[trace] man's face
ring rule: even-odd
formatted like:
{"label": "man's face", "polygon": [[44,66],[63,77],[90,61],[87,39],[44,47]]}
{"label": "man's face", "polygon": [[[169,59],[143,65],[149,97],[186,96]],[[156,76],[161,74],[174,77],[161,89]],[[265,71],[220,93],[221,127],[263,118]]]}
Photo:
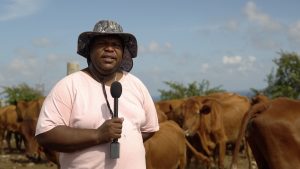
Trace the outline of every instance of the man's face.
{"label": "man's face", "polygon": [[101,73],[105,74],[109,74],[117,70],[121,64],[123,52],[123,46],[121,38],[117,36],[111,35],[107,35],[109,36],[104,36],[96,37],[92,42],[90,48],[90,57],[91,61],[97,70]]}

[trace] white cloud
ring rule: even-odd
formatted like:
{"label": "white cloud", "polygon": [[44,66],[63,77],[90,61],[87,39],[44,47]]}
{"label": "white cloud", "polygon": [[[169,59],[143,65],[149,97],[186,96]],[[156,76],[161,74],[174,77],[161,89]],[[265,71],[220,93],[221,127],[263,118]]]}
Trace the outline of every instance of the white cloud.
{"label": "white cloud", "polygon": [[238,21],[234,20],[230,20],[226,23],[225,27],[227,30],[232,31],[237,31],[239,29],[239,25]]}
{"label": "white cloud", "polygon": [[18,55],[12,59],[12,60],[8,66],[8,70],[14,73],[21,75],[29,76],[34,74],[35,73],[35,69],[38,64],[38,58],[32,53],[25,49],[18,49],[16,54]]}
{"label": "white cloud", "polygon": [[166,42],[166,43],[161,45],[161,44],[158,43],[153,41],[148,44],[148,46],[143,46],[139,47],[139,52],[146,54],[153,53],[168,53],[172,50],[169,49],[172,49],[172,45],[170,43]]}
{"label": "white cloud", "polygon": [[161,50],[158,43],[154,42],[151,42],[148,47],[148,48],[150,52],[155,52]]}
{"label": "white cloud", "polygon": [[207,71],[210,67],[211,66],[207,63],[203,63],[205,64],[202,64],[200,68],[200,72],[204,73],[208,72]]}
{"label": "white cloud", "polygon": [[33,39],[33,41],[32,41],[34,46],[39,47],[47,47],[52,46],[52,44],[50,40],[46,38],[35,38],[37,39]]}
{"label": "white cloud", "polygon": [[39,10],[41,4],[41,0],[7,0],[7,4],[1,4],[3,9],[1,13],[0,14],[0,21],[6,21],[31,15],[35,13]]}
{"label": "white cloud", "polygon": [[50,54],[47,56],[47,60],[51,62],[55,62],[59,60],[60,58],[60,56],[55,54]]}
{"label": "white cloud", "polygon": [[223,59],[222,60],[224,64],[239,64],[242,60],[243,59],[239,56],[223,56]]}
{"label": "white cloud", "polygon": [[300,21],[299,21],[295,23],[290,26],[288,32],[289,37],[292,41],[296,42],[300,42]]}
{"label": "white cloud", "polygon": [[[70,62],[75,63],[79,63],[79,62],[76,58],[76,57],[69,55],[59,54],[55,54],[51,53],[53,54],[49,54],[46,56],[45,63],[46,64],[50,65],[53,64],[57,64],[55,65],[62,63],[68,64],[66,63]],[[84,59],[85,61],[85,58]]]}
{"label": "white cloud", "polygon": [[248,57],[248,58],[251,64],[252,63],[256,61],[256,57],[252,56]]}
{"label": "white cloud", "polygon": [[227,71],[230,73],[234,73],[235,71],[242,72],[246,72],[254,69],[254,65],[256,61],[256,57],[252,56],[247,57],[235,56],[224,56],[222,60],[224,65],[227,65]]}
{"label": "white cloud", "polygon": [[250,2],[247,3],[245,8],[244,11],[248,19],[253,22],[258,24],[264,28],[268,30],[279,30],[281,27],[281,25],[275,21],[268,15],[263,12],[258,10],[255,3],[250,1]]}
{"label": "white cloud", "polygon": [[253,56],[249,56],[251,57],[248,57],[243,60],[238,68],[239,71],[244,72],[249,71],[247,70],[251,70],[255,67],[253,67],[255,62],[256,62],[256,58]]}
{"label": "white cloud", "polygon": [[276,40],[275,36],[270,35],[266,33],[264,34],[259,34],[259,33],[252,36],[251,37],[252,42],[253,46],[257,49],[268,50],[277,50],[282,47],[282,45],[280,41]]}

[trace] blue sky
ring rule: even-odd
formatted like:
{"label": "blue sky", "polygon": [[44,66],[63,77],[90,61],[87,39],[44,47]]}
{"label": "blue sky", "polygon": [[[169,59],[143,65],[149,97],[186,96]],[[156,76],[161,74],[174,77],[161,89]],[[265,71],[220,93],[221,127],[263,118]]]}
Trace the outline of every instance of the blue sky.
{"label": "blue sky", "polygon": [[56,82],[66,75],[66,68],[67,62],[75,62],[80,64],[80,68],[86,68],[86,62],[84,58],[76,54],[78,36],[81,32],[90,31],[98,20],[105,19],[112,19],[122,24],[124,32],[129,32],[135,35],[138,41],[138,57],[134,59],[134,66],[132,73],[139,77],[148,88],[152,96],[159,96],[158,89],[169,89],[163,81],[171,81],[186,84],[208,80],[211,87],[221,86],[228,91],[238,91],[253,88],[260,89],[266,87],[266,77],[275,66],[273,60],[279,57],[278,52],[284,51],[300,53],[300,14],[299,10],[300,0],[254,0],[250,1],[236,0],[227,1],[205,0],[153,0],[149,1],[141,0],[122,0],[118,1],[82,0],[71,1],[53,0],[0,0],[0,86],[15,86],[23,82],[33,87],[37,84],[44,84],[46,95]]}

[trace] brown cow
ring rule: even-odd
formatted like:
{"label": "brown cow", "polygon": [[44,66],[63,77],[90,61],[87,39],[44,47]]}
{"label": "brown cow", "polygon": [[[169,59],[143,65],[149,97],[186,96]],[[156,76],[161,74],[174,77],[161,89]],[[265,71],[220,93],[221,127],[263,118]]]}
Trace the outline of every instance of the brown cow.
{"label": "brown cow", "polygon": [[[200,123],[201,116],[202,114],[206,114],[210,112],[209,106],[205,106],[195,98],[189,98],[184,100],[180,106],[170,112],[171,113],[172,113],[175,118],[173,120],[181,126],[185,131],[186,136],[192,136],[198,131]],[[190,146],[187,141],[187,144],[189,148],[196,157],[200,161],[204,162],[205,165],[210,166],[211,162],[206,155],[205,156],[202,152],[198,152],[196,148],[195,149],[192,141]],[[189,166],[190,156],[188,156],[188,164]]]}
{"label": "brown cow", "polygon": [[235,93],[222,92],[220,93],[214,93],[210,95],[203,97],[198,97],[199,100],[212,100],[217,104],[213,104],[217,107],[214,107],[215,111],[219,111],[222,116],[222,117],[225,133],[227,137],[227,144],[233,144],[236,142],[243,117],[249,109],[250,107],[250,102],[248,98],[244,96],[239,95]]}
{"label": "brown cow", "polygon": [[[247,141],[248,141],[256,161],[257,165],[259,169],[287,169],[298,168],[300,165],[299,154],[300,156],[300,135],[299,131],[300,125],[300,101],[286,98],[277,98],[277,99],[266,101],[261,102],[254,105],[247,114],[243,122],[242,134],[246,134]],[[236,161],[232,161],[232,168],[237,168]]]}
{"label": "brown cow", "polygon": [[299,157],[300,153],[300,131],[299,133],[300,125],[300,101],[293,100],[285,98],[278,98],[268,102],[264,102],[255,106],[250,112],[251,116],[249,121],[247,125],[246,133],[246,137],[248,141],[252,151],[257,163],[259,169],[287,169],[298,168],[300,165],[300,161]]}
{"label": "brown cow", "polygon": [[[187,135],[192,135],[196,133],[198,134],[201,142],[201,147],[198,146],[197,150],[203,150],[206,155],[212,156],[215,148],[218,148],[219,166],[222,169],[224,165],[225,152],[226,148],[225,144],[234,144],[236,141],[240,127],[242,119],[244,115],[250,107],[250,103],[247,97],[241,96],[235,93],[223,92],[219,93],[214,93],[208,96],[198,96],[185,99],[181,99],[162,101],[155,103],[160,105],[165,108],[163,110],[167,111],[168,119],[176,121],[179,125],[185,129],[190,129],[185,131]],[[213,110],[209,115],[203,115],[202,112],[209,112],[206,110]],[[201,109],[202,113],[199,113]],[[194,143],[193,145],[197,147]]]}
{"label": "brown cow", "polygon": [[36,140],[34,136],[35,136],[35,131],[37,120],[35,119],[27,119],[20,122],[20,132],[23,137],[25,148],[25,156],[34,161],[40,161],[41,159],[41,155],[39,150],[39,145]]}
{"label": "brown cow", "polygon": [[[188,98],[176,111],[181,111],[173,114],[183,114],[184,123],[183,128],[185,129],[190,128],[186,132],[190,135],[197,133],[200,139],[201,145],[198,149],[202,149],[208,156],[212,156],[216,148],[218,152],[218,164],[219,168],[224,168],[224,162],[226,146],[225,145],[229,143],[234,143],[238,137],[239,130],[241,125],[242,118],[249,108],[250,107],[250,103],[247,97],[242,96],[232,93],[217,93],[207,96],[200,96]],[[208,114],[203,116],[203,112],[211,112]]]}
{"label": "brown cow", "polygon": [[22,134],[25,146],[25,151],[26,157],[33,161],[37,161],[36,162],[44,160],[48,160],[56,164],[59,169],[58,152],[46,149],[45,148],[40,146],[37,141],[35,137],[35,132],[37,121],[37,119],[33,119],[35,118],[31,119],[27,119],[23,120],[20,124],[20,133]]}
{"label": "brown cow", "polygon": [[258,93],[258,94],[251,98],[251,105],[254,105],[258,103],[265,102],[269,101],[269,98],[261,93]]}
{"label": "brown cow", "polygon": [[22,121],[22,120],[38,118],[41,108],[45,99],[44,97],[38,99],[30,101],[18,101],[16,107],[16,108],[18,115],[18,121]]}
{"label": "brown cow", "polygon": [[[196,103],[193,103],[196,108],[198,103],[198,105],[200,105],[198,112],[202,110],[206,110],[205,113],[200,113],[199,120],[199,125],[194,126],[197,128],[196,132],[197,132],[201,141],[202,148],[204,149],[207,154],[207,155],[211,156],[215,155],[211,152],[217,151],[218,162],[218,166],[220,169],[224,168],[224,161],[225,157],[226,143],[228,139],[225,130],[224,126],[224,122],[222,114],[222,107],[218,101],[218,100],[211,98],[207,97],[206,99],[203,99],[199,101],[199,99],[192,98],[190,99],[195,99]],[[190,105],[190,107],[192,106],[194,105]],[[195,112],[194,115],[196,115]],[[208,114],[206,113],[209,112]]]}
{"label": "brown cow", "polygon": [[147,169],[184,169],[186,164],[186,148],[185,137],[184,133],[180,127],[173,121],[170,120],[160,123],[160,130],[157,132],[149,139],[144,143],[146,152],[146,161]]}
{"label": "brown cow", "polygon": [[160,101],[155,102],[155,105],[159,106],[160,110],[165,113],[169,120],[172,120],[177,121],[174,119],[178,118],[172,113],[172,110],[177,108],[183,103],[184,99],[174,99],[170,100],[166,100]]}
{"label": "brown cow", "polygon": [[[232,160],[230,166],[231,169],[236,169],[237,167],[237,163],[239,150],[238,148],[245,136],[244,135],[247,124],[247,122],[249,119],[251,115],[250,115],[249,111],[244,115],[239,133],[238,138],[236,141],[236,146],[238,147],[235,147],[232,157]],[[261,93],[257,93],[256,95],[251,98],[251,108],[249,109],[250,111],[252,107],[257,104],[261,103],[265,103],[269,101],[270,100],[268,97]],[[257,166],[256,163],[254,165],[252,159],[253,161],[253,155],[251,151],[248,147],[248,143],[246,143],[246,153],[249,163],[249,169],[253,169],[253,165]]]}
{"label": "brown cow", "polygon": [[155,104],[155,107],[157,112],[158,122],[160,123],[165,121],[169,119],[168,118],[166,114],[161,110],[159,105],[157,104]]}
{"label": "brown cow", "polygon": [[[179,117],[176,116],[182,116],[177,114],[173,114],[174,112],[172,111],[174,105],[177,109],[183,102],[184,104],[184,99],[180,100],[179,99],[177,100],[173,100],[161,101],[155,104],[158,116],[158,120],[160,123],[165,121],[168,120],[176,121],[177,123],[182,125],[182,120],[178,120]],[[209,166],[211,162],[211,160],[206,156],[202,153],[197,151],[190,142],[186,139],[185,141],[188,149],[189,150],[188,153],[192,154],[197,159],[201,161],[206,165]],[[165,115],[165,112],[164,112],[160,109],[160,105],[164,106],[166,111],[168,111],[170,119]],[[191,127],[193,127],[192,125]],[[169,109],[166,109],[167,108]]]}
{"label": "brown cow", "polygon": [[5,137],[9,151],[12,151],[12,148],[10,140],[11,139],[11,135],[14,134],[15,138],[16,148],[19,150],[21,150],[21,141],[19,133],[18,134],[19,128],[19,124],[17,121],[17,119],[16,106],[12,105],[10,105],[0,109],[0,149],[2,149],[2,141],[4,138]]}

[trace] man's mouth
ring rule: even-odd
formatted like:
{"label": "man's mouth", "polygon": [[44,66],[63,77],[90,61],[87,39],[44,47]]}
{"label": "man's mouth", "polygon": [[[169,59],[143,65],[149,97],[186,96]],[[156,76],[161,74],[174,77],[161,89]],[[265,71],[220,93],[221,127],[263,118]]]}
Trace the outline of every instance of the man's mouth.
{"label": "man's mouth", "polygon": [[105,62],[109,62],[110,63],[115,61],[116,59],[116,57],[112,56],[110,56],[106,55],[108,56],[103,56],[103,58],[102,58]]}

